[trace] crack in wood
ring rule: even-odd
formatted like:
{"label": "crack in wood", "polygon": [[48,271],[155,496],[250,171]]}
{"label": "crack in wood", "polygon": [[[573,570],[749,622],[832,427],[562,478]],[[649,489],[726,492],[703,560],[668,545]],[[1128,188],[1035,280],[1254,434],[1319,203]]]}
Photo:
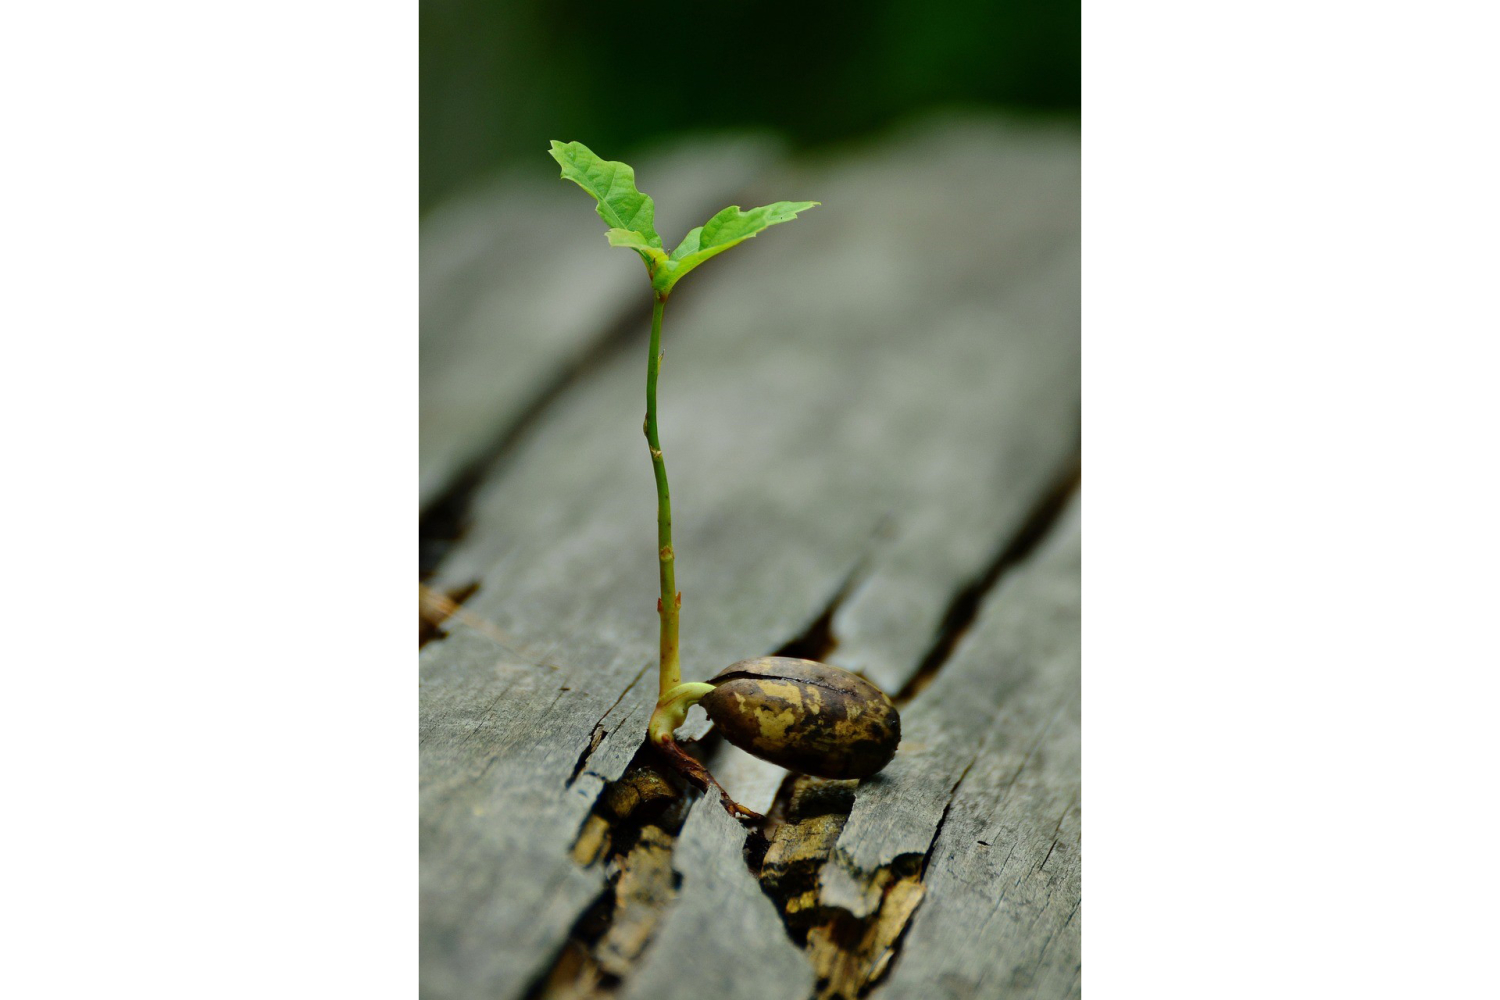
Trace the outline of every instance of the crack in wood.
{"label": "crack in wood", "polygon": [[[804,946],[817,978],[813,1000],[855,1000],[866,995],[886,976],[898,956],[907,929],[926,892],[924,877],[958,791],[972,766],[972,761],[951,787],[946,805],[924,853],[901,854],[866,877],[867,892],[880,898],[869,914],[857,915],[845,909],[825,905],[821,898],[820,873],[836,848],[837,839],[852,809],[857,782],[841,783],[801,777],[787,809],[788,822],[775,832],[766,859],[779,864],[763,865],[759,875],[764,890],[775,900],[794,939]],[[847,794],[833,799],[837,809],[828,817],[798,801],[798,792],[817,793],[818,784],[822,784],[825,796],[832,785],[847,784]],[[788,881],[784,876],[785,857],[801,862],[800,881]]]}
{"label": "crack in wood", "polygon": [[1080,458],[1076,453],[1038,499],[1018,529],[1004,542],[979,576],[958,591],[950,601],[933,642],[917,668],[893,699],[899,707],[908,703],[930,684],[951,657],[959,642],[972,624],[984,599],[1012,569],[1025,560],[1049,534],[1080,487]]}
{"label": "crack in wood", "polygon": [[858,783],[794,775],[782,787],[768,820],[761,862],[751,865],[766,895],[774,902],[791,939],[804,949],[815,974],[814,1000],[853,1000],[866,994],[885,976],[898,953],[905,931],[925,894],[923,878],[931,846],[926,853],[902,855],[870,876],[869,890],[880,898],[870,914],[859,917],[844,909],[825,905],[821,896],[820,872],[831,856],[852,808]]}
{"label": "crack in wood", "polygon": [[588,745],[583,749],[564,787],[570,788],[585,770],[587,764],[609,733],[603,724],[646,674],[652,664],[646,663],[610,706],[594,724]]}
{"label": "crack in wood", "polygon": [[947,822],[955,799],[960,788],[979,758],[977,752],[975,757],[969,761],[957,779],[950,788],[944,808],[935,827],[926,849],[921,856],[922,860],[922,871],[925,875],[927,863],[933,853],[943,829]]}
{"label": "crack in wood", "polygon": [[597,722],[592,730],[588,744],[580,754],[566,783],[565,787],[571,787],[583,772],[589,759],[602,743],[608,732]]}
{"label": "crack in wood", "polygon": [[855,564],[822,610],[799,635],[785,643],[769,655],[820,661],[824,661],[837,648],[838,640],[833,630],[834,618],[849,596],[868,575],[871,552],[867,551]]}
{"label": "crack in wood", "polygon": [[524,994],[526,1000],[599,1000],[615,995],[640,960],[681,889],[682,877],[671,865],[678,835],[699,793],[659,758],[654,747],[644,743],[620,779],[604,786],[573,845],[573,858],[582,867],[602,870],[605,880],[604,889],[578,920],[552,963]]}
{"label": "crack in wood", "polygon": [[1057,845],[1062,824],[1069,814],[1077,804],[1078,800],[1076,794],[1059,817],[1052,833],[1051,844],[1043,860],[1037,867],[1037,871],[1042,871],[1050,858]]}

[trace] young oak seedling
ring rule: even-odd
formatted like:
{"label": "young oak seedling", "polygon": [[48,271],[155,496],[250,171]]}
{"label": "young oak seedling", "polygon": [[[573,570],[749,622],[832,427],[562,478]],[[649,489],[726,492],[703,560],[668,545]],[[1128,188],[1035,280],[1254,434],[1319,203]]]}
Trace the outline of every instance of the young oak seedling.
{"label": "young oak seedling", "polygon": [[602,160],[581,143],[551,142],[550,154],[562,168],[561,178],[575,182],[594,198],[610,245],[632,249],[643,259],[654,293],[647,375],[645,432],[654,472],[658,499],[660,659],[659,699],[648,724],[649,739],[699,789],[717,788],[724,807],[736,818],[759,820],[761,816],[735,803],[707,770],[678,746],[673,735],[692,705],[701,704],[728,741],[748,752],[786,768],[828,778],[865,778],[879,771],[893,757],[900,738],[900,719],[893,702],[874,685],[848,671],[814,661],[780,657],[760,657],[734,663],[707,682],[682,682],[679,654],[680,593],[676,590],[670,495],[656,418],[663,309],[677,281],[702,263],[771,226],[793,219],[819,202],[778,202],[745,212],[735,205],[720,211],[702,226],[693,229],[668,253],[654,227],[654,202],[636,189],[633,169],[622,162]]}

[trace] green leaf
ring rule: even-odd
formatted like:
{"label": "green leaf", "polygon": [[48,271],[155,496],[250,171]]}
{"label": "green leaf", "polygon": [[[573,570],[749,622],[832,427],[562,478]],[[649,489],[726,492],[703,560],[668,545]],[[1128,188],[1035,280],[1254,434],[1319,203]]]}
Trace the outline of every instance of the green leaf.
{"label": "green leaf", "polygon": [[641,255],[659,295],[665,297],[681,277],[707,260],[770,227],[797,217],[798,213],[817,206],[820,202],[779,202],[744,212],[734,205],[719,212],[705,224],[690,231],[669,255],[664,251],[662,241],[654,228],[654,202],[636,189],[633,169],[623,162],[602,160],[580,142],[563,143],[553,140],[549,152],[562,169],[562,177],[577,184],[597,200],[597,212],[610,228],[606,234],[609,245],[633,249]]}
{"label": "green leaf", "polygon": [[688,254],[698,252],[701,244],[701,234],[704,227],[700,226],[689,231],[680,243],[670,254],[670,259],[674,261],[680,260]]}
{"label": "green leaf", "polygon": [[798,214],[820,204],[816,202],[779,202],[744,212],[737,206],[731,206],[719,212],[705,224],[690,231],[668,257],[664,266],[657,269],[653,277],[653,285],[664,295],[687,273],[714,256],[756,235],[770,226],[794,219]]}
{"label": "green leaf", "polygon": [[577,184],[596,199],[598,214],[610,228],[607,237],[611,245],[637,249],[651,269],[655,261],[665,259],[662,242],[654,227],[654,204],[651,198],[636,189],[633,168],[623,162],[602,160],[580,142],[563,143],[553,140],[549,153],[562,168],[561,177]]}

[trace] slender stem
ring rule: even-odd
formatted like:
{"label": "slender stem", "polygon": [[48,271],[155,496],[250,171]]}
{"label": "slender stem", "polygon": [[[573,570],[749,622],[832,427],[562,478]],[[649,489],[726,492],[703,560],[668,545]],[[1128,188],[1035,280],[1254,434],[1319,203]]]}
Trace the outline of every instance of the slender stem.
{"label": "slender stem", "polygon": [[661,325],[665,299],[658,294],[654,297],[647,378],[647,408],[644,428],[652,460],[658,496],[658,535],[660,578],[660,692],[663,696],[681,683],[679,651],[679,597],[675,583],[675,558],[672,545],[670,497],[666,471],[658,433],[656,396],[661,356]]}
{"label": "slender stem", "polygon": [[736,819],[760,822],[765,817],[736,803],[706,768],[676,744],[673,733],[683,723],[688,709],[713,688],[709,683],[681,683],[678,630],[680,599],[675,583],[675,557],[672,545],[670,496],[666,471],[658,432],[656,399],[661,357],[661,324],[666,299],[659,291],[654,298],[647,375],[647,408],[644,429],[651,455],[658,495],[658,535],[661,596],[658,602],[660,621],[660,697],[648,724],[648,737],[672,765],[703,791],[716,788],[726,812]]}

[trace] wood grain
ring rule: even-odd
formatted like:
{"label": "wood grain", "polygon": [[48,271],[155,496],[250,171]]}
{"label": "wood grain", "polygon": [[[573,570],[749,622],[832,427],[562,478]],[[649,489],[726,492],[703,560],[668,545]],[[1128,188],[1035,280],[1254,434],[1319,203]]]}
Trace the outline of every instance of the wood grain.
{"label": "wood grain", "polygon": [[831,864],[856,875],[891,863],[903,853],[919,852],[925,857],[924,900],[908,931],[901,955],[879,997],[948,998],[1068,997],[1079,993],[1080,824],[1079,691],[1079,536],[1076,504],[1040,553],[992,594],[975,625],[937,681],[909,708],[911,743],[882,775],[862,787]]}

